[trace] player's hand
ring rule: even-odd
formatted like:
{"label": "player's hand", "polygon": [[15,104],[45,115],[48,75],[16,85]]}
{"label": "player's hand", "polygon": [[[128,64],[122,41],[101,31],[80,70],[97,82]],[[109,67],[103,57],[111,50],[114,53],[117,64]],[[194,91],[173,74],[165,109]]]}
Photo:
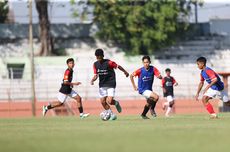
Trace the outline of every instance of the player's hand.
{"label": "player's hand", "polygon": [[134,86],[134,91],[138,91],[138,87],[136,86]]}
{"label": "player's hand", "polygon": [[195,98],[197,102],[198,100],[199,102],[199,94],[196,94]]}
{"label": "player's hand", "polygon": [[130,73],[126,72],[124,73],[127,78],[129,75],[129,74]]}
{"label": "player's hand", "polygon": [[78,85],[83,84],[81,82],[78,82],[74,83],[74,85]]}
{"label": "player's hand", "polygon": [[166,93],[166,89],[164,87],[163,89],[163,93]]}
{"label": "player's hand", "polygon": [[91,81],[91,85],[94,85],[94,81]]}

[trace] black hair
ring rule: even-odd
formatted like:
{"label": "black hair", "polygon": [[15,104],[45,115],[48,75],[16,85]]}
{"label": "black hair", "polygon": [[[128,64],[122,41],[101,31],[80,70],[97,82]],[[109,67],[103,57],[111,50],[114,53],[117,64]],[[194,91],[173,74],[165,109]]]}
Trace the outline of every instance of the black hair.
{"label": "black hair", "polygon": [[96,49],[95,54],[95,56],[103,56],[104,58],[104,51],[103,50],[99,48],[100,49]]}
{"label": "black hair", "polygon": [[170,68],[166,68],[165,71],[166,72],[171,72],[171,69]]}
{"label": "black hair", "polygon": [[67,65],[69,62],[74,62],[74,59],[72,58],[68,58],[66,61]]}
{"label": "black hair", "polygon": [[142,61],[144,61],[146,58],[150,63],[151,61],[151,60],[149,56],[147,55],[146,55],[142,57]]}
{"label": "black hair", "polygon": [[207,59],[204,57],[199,57],[199,59],[198,57],[196,61],[199,62],[205,63],[203,64],[206,65]]}

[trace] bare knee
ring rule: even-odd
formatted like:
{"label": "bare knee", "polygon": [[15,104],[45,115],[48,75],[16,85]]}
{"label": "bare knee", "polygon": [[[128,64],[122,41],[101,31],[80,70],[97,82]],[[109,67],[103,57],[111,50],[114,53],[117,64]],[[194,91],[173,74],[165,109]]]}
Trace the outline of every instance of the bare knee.
{"label": "bare knee", "polygon": [[111,105],[115,104],[114,103],[113,97],[107,97],[107,102]]}
{"label": "bare knee", "polygon": [[173,107],[174,103],[174,101],[170,101],[172,102],[169,102],[169,107]]}
{"label": "bare knee", "polygon": [[203,96],[202,99],[202,103],[205,105],[207,105],[208,101],[209,101],[210,97],[206,96]]}
{"label": "bare knee", "polygon": [[79,95],[73,98],[79,103],[81,103],[82,98],[81,98]]}

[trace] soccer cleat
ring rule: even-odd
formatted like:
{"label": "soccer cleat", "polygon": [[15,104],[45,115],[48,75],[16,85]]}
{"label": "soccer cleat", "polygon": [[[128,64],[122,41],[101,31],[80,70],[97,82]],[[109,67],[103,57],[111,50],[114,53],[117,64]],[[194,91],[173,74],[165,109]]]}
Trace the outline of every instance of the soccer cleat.
{"label": "soccer cleat", "polygon": [[230,106],[230,101],[226,102],[224,102],[225,107],[226,106]]}
{"label": "soccer cleat", "polygon": [[218,119],[218,116],[214,113],[210,115],[210,119]]}
{"label": "soccer cleat", "polygon": [[89,116],[91,114],[88,113],[84,114],[86,113],[82,113],[81,115],[80,113],[80,118],[83,119]]}
{"label": "soccer cleat", "polygon": [[118,112],[121,113],[122,111],[122,109],[118,101],[115,101],[115,106]]}
{"label": "soccer cleat", "polygon": [[151,109],[150,110],[152,117],[157,117],[157,115],[155,111],[156,110]]}
{"label": "soccer cleat", "polygon": [[43,116],[45,116],[48,110],[47,106],[43,106],[43,108],[42,112]]}
{"label": "soccer cleat", "polygon": [[118,117],[114,114],[111,114],[109,121],[110,120],[116,120],[117,118]]}
{"label": "soccer cleat", "polygon": [[146,116],[142,115],[141,114],[141,118],[144,119],[151,119],[145,115]]}

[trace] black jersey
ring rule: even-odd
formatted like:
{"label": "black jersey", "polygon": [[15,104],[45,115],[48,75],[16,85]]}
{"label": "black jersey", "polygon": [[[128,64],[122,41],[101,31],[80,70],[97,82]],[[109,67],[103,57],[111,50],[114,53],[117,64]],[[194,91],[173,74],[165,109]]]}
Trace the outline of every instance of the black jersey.
{"label": "black jersey", "polygon": [[168,95],[174,96],[174,90],[173,86],[176,82],[174,78],[170,76],[171,77],[167,77],[167,76],[163,78],[162,81],[162,87],[165,88],[166,92],[164,92],[164,97],[170,96]]}
{"label": "black jersey", "polygon": [[72,86],[64,84],[65,81],[70,82],[72,82],[73,72],[73,70],[71,69],[67,69],[64,74],[63,82],[59,91],[60,92],[64,94],[70,94],[72,90]]}
{"label": "black jersey", "polygon": [[107,59],[105,59],[101,62],[97,61],[94,63],[94,74],[98,74],[99,78],[99,85],[100,89],[102,87],[106,87],[115,88],[116,86],[116,75],[114,69],[115,67],[116,69],[118,65],[114,62]]}

